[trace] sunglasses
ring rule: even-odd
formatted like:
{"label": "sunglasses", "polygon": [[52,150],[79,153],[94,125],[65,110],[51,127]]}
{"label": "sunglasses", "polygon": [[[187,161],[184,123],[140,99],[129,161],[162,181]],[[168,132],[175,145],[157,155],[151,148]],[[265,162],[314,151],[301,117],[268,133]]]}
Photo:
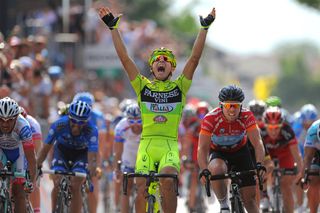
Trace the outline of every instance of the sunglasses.
{"label": "sunglasses", "polygon": [[282,124],[265,124],[268,129],[277,129],[282,127]]}
{"label": "sunglasses", "polygon": [[16,116],[17,117],[7,118],[0,118],[0,121],[5,122],[7,122],[10,121],[8,122],[13,121],[18,117]]}
{"label": "sunglasses", "polygon": [[161,59],[167,62],[168,62],[172,63],[172,59],[169,57],[165,55],[155,55],[152,59],[153,62],[157,62],[161,60]]}
{"label": "sunglasses", "polygon": [[86,124],[88,120],[80,120],[73,118],[69,116],[69,121],[70,119],[71,123],[78,125],[85,125]]}
{"label": "sunglasses", "polygon": [[241,107],[242,103],[225,103],[223,102],[221,103],[224,108],[228,110],[232,108],[239,109]]}
{"label": "sunglasses", "polygon": [[142,120],[140,119],[128,119],[129,124],[142,124]]}

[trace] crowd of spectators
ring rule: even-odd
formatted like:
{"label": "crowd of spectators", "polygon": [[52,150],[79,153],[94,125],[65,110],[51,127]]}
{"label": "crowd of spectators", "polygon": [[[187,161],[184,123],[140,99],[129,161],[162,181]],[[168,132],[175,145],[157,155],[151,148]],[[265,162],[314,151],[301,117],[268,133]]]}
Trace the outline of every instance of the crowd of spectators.
{"label": "crowd of spectators", "polygon": [[[44,127],[43,131],[46,133],[46,128],[51,121],[56,118],[58,105],[62,103],[69,103],[76,92],[83,91],[91,91],[96,97],[97,102],[103,103],[101,108],[108,114],[114,115],[118,113],[117,107],[122,98],[134,98],[132,90],[121,70],[115,70],[118,76],[114,77],[100,78],[109,70],[102,67],[92,70],[88,70],[83,66],[77,66],[75,60],[82,56],[81,51],[74,51],[75,57],[70,57],[64,53],[55,39],[55,35],[62,33],[62,23],[61,8],[53,9],[46,7],[40,10],[27,11],[23,20],[19,20],[6,36],[0,32],[0,97],[10,96],[19,102],[27,112],[37,118]],[[183,46],[172,36],[168,30],[161,28],[152,20],[134,21],[129,21],[123,18],[120,27],[129,52],[140,68],[148,76],[149,68],[147,62],[149,55],[153,49],[164,45],[171,48],[179,56],[178,50],[183,51]],[[70,20],[69,33],[74,33],[77,37],[77,44],[83,47],[76,50],[81,50],[90,45],[103,45],[107,48],[113,48],[110,33],[99,19],[96,9],[100,4],[95,2],[87,12],[82,4],[70,5]]]}

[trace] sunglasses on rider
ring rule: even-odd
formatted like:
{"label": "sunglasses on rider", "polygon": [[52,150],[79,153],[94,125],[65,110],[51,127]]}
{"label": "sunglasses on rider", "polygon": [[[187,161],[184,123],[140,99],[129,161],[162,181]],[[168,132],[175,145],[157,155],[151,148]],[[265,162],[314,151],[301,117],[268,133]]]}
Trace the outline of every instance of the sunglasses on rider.
{"label": "sunglasses on rider", "polygon": [[69,116],[69,121],[70,119],[71,123],[78,125],[85,125],[86,124],[88,120],[80,120],[73,118]]}
{"label": "sunglasses on rider", "polygon": [[155,55],[152,59],[153,62],[157,62],[161,60],[172,63],[172,59],[169,57],[165,55]]}
{"label": "sunglasses on rider", "polygon": [[268,129],[277,129],[282,127],[282,124],[265,124]]}
{"label": "sunglasses on rider", "polygon": [[128,119],[129,124],[141,124],[142,122],[142,120],[140,119]]}
{"label": "sunglasses on rider", "polygon": [[242,103],[229,103],[221,102],[222,106],[226,109],[228,110],[232,108],[239,109],[241,107]]}
{"label": "sunglasses on rider", "polygon": [[15,117],[9,118],[4,118],[0,117],[0,121],[5,122],[13,121],[14,120],[18,117],[16,115]]}

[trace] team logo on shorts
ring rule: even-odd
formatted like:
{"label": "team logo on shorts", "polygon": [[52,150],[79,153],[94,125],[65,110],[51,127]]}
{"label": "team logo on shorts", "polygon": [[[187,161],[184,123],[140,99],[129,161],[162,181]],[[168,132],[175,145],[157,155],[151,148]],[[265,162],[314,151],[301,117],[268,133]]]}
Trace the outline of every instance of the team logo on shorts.
{"label": "team logo on shorts", "polygon": [[153,118],[153,119],[155,123],[166,123],[167,119],[165,116],[159,115]]}

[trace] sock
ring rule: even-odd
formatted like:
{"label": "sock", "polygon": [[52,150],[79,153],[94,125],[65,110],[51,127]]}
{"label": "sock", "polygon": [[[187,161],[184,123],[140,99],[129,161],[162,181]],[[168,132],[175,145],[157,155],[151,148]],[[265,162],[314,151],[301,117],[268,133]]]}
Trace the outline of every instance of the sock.
{"label": "sock", "polygon": [[220,204],[220,208],[229,208],[227,200],[227,196],[226,196],[222,199],[218,199],[218,200]]}

